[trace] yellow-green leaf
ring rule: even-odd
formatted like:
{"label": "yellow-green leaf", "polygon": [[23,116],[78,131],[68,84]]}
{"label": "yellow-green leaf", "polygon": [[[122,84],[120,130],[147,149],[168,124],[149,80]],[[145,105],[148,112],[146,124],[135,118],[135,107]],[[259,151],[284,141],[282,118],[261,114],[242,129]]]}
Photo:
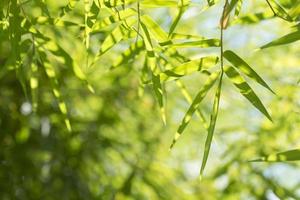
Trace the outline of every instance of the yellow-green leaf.
{"label": "yellow-green leaf", "polygon": [[272,121],[272,119],[265,107],[252,89],[244,79],[239,73],[239,72],[235,70],[236,69],[230,66],[225,66],[225,72],[228,77],[234,85],[238,88],[240,93],[246,98],[247,98],[250,103],[263,114],[271,121]]}
{"label": "yellow-green leaf", "polygon": [[269,90],[273,93],[274,93],[273,91],[263,79],[248,65],[245,61],[232,51],[230,50],[226,50],[223,55],[231,64],[238,69],[243,73],[261,85]]}
{"label": "yellow-green leaf", "polygon": [[300,40],[300,30],[293,32],[281,37],[281,38],[275,40],[265,45],[259,48],[262,49],[267,48],[275,46],[287,44]]}
{"label": "yellow-green leaf", "polygon": [[257,159],[251,160],[251,162],[279,162],[292,161],[296,161],[300,160],[300,149],[295,149],[291,150],[278,153],[268,155]]}
{"label": "yellow-green leaf", "polygon": [[208,79],[200,90],[197,94],[195,98],[189,108],[182,120],[182,121],[177,131],[170,147],[170,149],[174,146],[176,142],[179,138],[183,132],[186,127],[189,123],[194,113],[198,108],[201,102],[206,95],[217,79],[219,75],[220,74],[216,72],[216,73],[211,74]]}
{"label": "yellow-green leaf", "polygon": [[204,152],[201,166],[200,171],[200,179],[201,179],[205,168],[210,150],[211,145],[215,128],[217,118],[219,109],[220,96],[221,92],[222,83],[223,73],[220,78],[216,93],[215,94],[213,108],[210,119],[210,124],[208,130],[208,134],[205,143]]}

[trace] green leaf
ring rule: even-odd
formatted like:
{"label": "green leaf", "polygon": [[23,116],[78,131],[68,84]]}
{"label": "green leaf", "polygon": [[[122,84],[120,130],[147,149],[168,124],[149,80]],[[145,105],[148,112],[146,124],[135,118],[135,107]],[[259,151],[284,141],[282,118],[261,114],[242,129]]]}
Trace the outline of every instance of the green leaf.
{"label": "green leaf", "polygon": [[260,100],[252,89],[247,83],[244,79],[239,73],[240,72],[236,71],[233,67],[229,66],[225,66],[225,72],[228,77],[231,81],[239,90],[242,95],[246,98],[247,98],[250,103],[263,114],[271,121],[272,121],[272,119],[268,112]]}
{"label": "green leaf", "polygon": [[300,160],[300,149],[293,149],[295,150],[291,150],[278,153],[274,154],[272,154],[253,160],[250,161],[252,162],[279,162],[292,161],[296,161]]}
{"label": "green leaf", "polygon": [[[191,104],[192,104],[193,100],[191,96],[187,90],[185,86],[182,82],[183,81],[177,80],[176,79],[176,83],[180,90],[183,95],[188,103]],[[205,117],[201,109],[200,108],[199,106],[198,109],[196,111],[196,115],[198,116],[202,123],[205,129],[208,129],[208,125],[206,121]]]}
{"label": "green leaf", "polygon": [[164,99],[163,90],[160,80],[159,73],[158,75],[152,74],[152,78],[153,88],[154,91],[160,108],[160,112],[162,117],[163,123],[166,124],[166,116],[164,104]]}
{"label": "green leaf", "polygon": [[200,90],[197,94],[195,98],[190,106],[183,119],[177,131],[170,147],[171,150],[183,132],[186,127],[189,123],[194,113],[198,108],[201,102],[204,98],[219,76],[219,73],[216,72],[216,73],[211,74],[208,79]]}
{"label": "green leaf", "polygon": [[189,41],[180,43],[176,43],[171,45],[173,47],[185,48],[190,47],[196,47],[200,48],[211,47],[219,47],[220,45],[220,40],[218,39],[204,39],[200,40],[194,41]]}
{"label": "green leaf", "polygon": [[289,14],[285,11],[283,7],[281,7],[281,5],[274,0],[266,0],[269,6],[276,16],[277,16],[285,20],[292,22],[293,20],[291,16],[289,16]]}
{"label": "green leaf", "polygon": [[261,22],[261,21],[269,19],[274,18],[274,14],[270,11],[266,12],[252,13],[251,13],[240,17],[235,20],[232,23],[231,21],[231,25],[238,24],[253,24]]}
{"label": "green leaf", "polygon": [[213,6],[216,2],[215,0],[207,0],[209,6]]}
{"label": "green leaf", "polygon": [[177,0],[142,0],[141,2],[141,6],[143,7],[150,8],[148,7],[152,8],[169,7],[177,7],[178,4]]}
{"label": "green leaf", "polygon": [[46,52],[45,54],[41,48],[39,52],[41,64],[43,65],[47,76],[50,79],[53,93],[58,102],[58,106],[60,111],[64,117],[64,121],[68,131],[71,132],[72,130],[69,118],[68,117],[68,112],[66,104],[59,90],[59,84],[57,79],[55,70],[53,66],[48,60],[46,56]]}
{"label": "green leaf", "polygon": [[116,60],[111,67],[112,68],[110,69],[115,68],[123,64],[127,63],[131,60],[134,59],[135,56],[139,54],[140,51],[144,49],[144,42],[142,41],[137,41],[136,43],[132,43],[129,48],[124,51]]}
{"label": "green leaf", "polygon": [[169,36],[173,33],[179,22],[184,13],[188,7],[189,3],[190,5],[190,0],[180,0],[180,2],[178,6],[178,10],[179,9],[177,14],[170,27],[169,33],[168,36]]}
{"label": "green leaf", "polygon": [[190,39],[196,39],[200,40],[205,39],[203,36],[193,35],[187,34],[177,33],[173,33],[168,37],[171,39],[179,40],[183,39],[181,40]]}
{"label": "green leaf", "polygon": [[165,71],[161,73],[161,81],[173,80],[177,78],[179,78],[197,71],[205,71],[216,64],[218,61],[218,57],[210,56],[206,57],[204,57],[196,60],[192,60],[176,67],[172,69],[168,70]]}
{"label": "green leaf", "polygon": [[201,166],[200,173],[200,179],[201,179],[205,168],[210,150],[211,145],[215,128],[217,117],[218,115],[220,98],[222,83],[222,81],[223,73],[220,78],[217,90],[215,96],[214,101],[213,108],[210,119],[210,124],[208,130],[208,134],[205,143],[204,153]]}
{"label": "green leaf", "polygon": [[38,76],[38,67],[34,60],[31,64],[31,68],[30,85],[31,91],[32,103],[33,111],[36,112],[38,103],[38,85],[39,83],[38,78],[37,74]]}
{"label": "green leaf", "polygon": [[269,43],[259,48],[262,49],[263,49],[275,46],[287,44],[300,40],[300,30],[298,30],[298,31],[290,33],[284,36]]}
{"label": "green leaf", "polygon": [[228,50],[223,53],[224,57],[235,67],[250,78],[252,79],[275,94],[273,91],[263,79],[248,65],[245,61],[232,51]]}
{"label": "green leaf", "polygon": [[92,28],[91,32],[96,32],[100,31],[104,28],[112,24],[119,22],[123,22],[128,18],[136,15],[137,14],[135,10],[131,8],[123,10],[122,10],[117,13],[115,12],[110,16],[103,19],[97,20],[94,24]]}
{"label": "green leaf", "polygon": [[147,29],[159,43],[159,44],[163,46],[167,44],[171,44],[171,42],[168,37],[167,33],[149,16],[148,15],[145,15],[141,16],[141,21]]}
{"label": "green leaf", "polygon": [[237,1],[234,15],[236,17],[240,16],[239,15],[242,7],[243,1],[244,0],[238,0],[238,3]]}
{"label": "green leaf", "polygon": [[62,8],[60,13],[59,18],[56,19],[59,20],[63,17],[68,13],[74,9],[76,4],[78,4],[76,3],[80,1],[78,0],[69,0],[67,5]]}
{"label": "green leaf", "polygon": [[137,0],[125,0],[127,1],[123,0],[104,0],[104,5],[107,7],[111,8],[119,6],[123,6],[127,5],[136,1]]}

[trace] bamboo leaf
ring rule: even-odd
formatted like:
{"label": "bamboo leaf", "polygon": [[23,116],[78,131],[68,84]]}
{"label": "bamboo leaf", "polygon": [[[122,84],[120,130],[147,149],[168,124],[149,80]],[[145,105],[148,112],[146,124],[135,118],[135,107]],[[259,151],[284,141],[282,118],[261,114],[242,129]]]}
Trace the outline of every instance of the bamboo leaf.
{"label": "bamboo leaf", "polygon": [[201,40],[193,41],[189,41],[185,42],[172,44],[171,46],[174,47],[182,48],[193,47],[203,48],[208,47],[219,47],[220,45],[220,40],[218,39],[203,39]]}
{"label": "bamboo leaf", "polygon": [[62,8],[60,13],[59,18],[56,19],[59,20],[63,17],[68,13],[74,9],[76,4],[78,4],[76,3],[80,1],[78,0],[69,0],[67,4],[67,5]]}
{"label": "bamboo leaf", "polygon": [[300,149],[295,149],[291,150],[278,153],[268,155],[257,159],[251,160],[251,162],[279,162],[292,161],[296,161],[300,160]]}
{"label": "bamboo leaf", "polygon": [[149,16],[148,15],[144,15],[142,16],[141,17],[141,21],[145,26],[148,30],[159,43],[159,44],[163,46],[169,44],[171,44],[171,42],[168,37],[167,33]]}
{"label": "bamboo leaf", "polygon": [[252,24],[259,23],[261,21],[269,19],[274,18],[274,16],[272,12],[269,11],[267,12],[251,13],[240,17],[235,20],[231,23],[232,25],[237,24]]}
{"label": "bamboo leaf", "polygon": [[276,16],[277,16],[285,20],[292,22],[293,20],[291,16],[289,16],[289,15],[285,10],[280,4],[275,1],[277,0],[266,0],[269,6]]}
{"label": "bamboo leaf", "polygon": [[160,108],[160,112],[162,117],[163,123],[166,124],[166,116],[164,104],[164,99],[163,90],[160,80],[159,73],[158,75],[152,74],[152,78],[153,88],[154,91]]}
{"label": "bamboo leaf", "polygon": [[51,81],[52,91],[54,95],[58,102],[58,107],[64,118],[64,121],[67,129],[70,133],[72,130],[72,129],[69,118],[68,117],[68,112],[66,104],[59,90],[59,84],[56,76],[57,76],[54,68],[50,62],[48,60],[45,53],[44,54],[43,50],[40,50],[39,54],[41,63],[44,67],[46,74],[50,80]]}
{"label": "bamboo leaf", "polygon": [[196,60],[192,60],[176,67],[172,69],[168,70],[165,71],[161,73],[161,81],[164,81],[171,80],[185,76],[194,72],[201,71],[205,71],[216,64],[218,61],[218,57],[210,56],[206,57],[204,57]]}
{"label": "bamboo leaf", "polygon": [[127,49],[119,56],[111,67],[112,68],[110,69],[115,68],[121,65],[130,62],[128,61],[132,59],[137,55],[138,55],[140,51],[144,49],[144,42],[142,41],[137,41],[136,43],[132,43],[128,49]]}
{"label": "bamboo leaf", "polygon": [[272,121],[272,119],[268,112],[260,100],[252,89],[244,79],[233,67],[229,66],[225,66],[225,72],[228,77],[231,81],[239,90],[242,95],[246,98],[247,98],[250,103],[263,114],[271,121]]}
{"label": "bamboo leaf", "polygon": [[215,128],[217,117],[218,115],[220,98],[222,83],[222,81],[223,73],[220,78],[219,82],[215,96],[214,101],[213,108],[210,119],[210,124],[208,130],[208,134],[205,143],[204,153],[201,166],[200,173],[200,179],[201,179],[205,168],[210,150],[211,145]]}
{"label": "bamboo leaf", "polygon": [[228,50],[223,53],[224,57],[235,67],[250,78],[252,79],[275,94],[273,91],[263,79],[248,65],[245,61],[232,51]]}
{"label": "bamboo leaf", "polygon": [[130,8],[128,9],[122,10],[117,13],[114,13],[110,16],[103,19],[97,20],[94,24],[92,28],[91,32],[97,32],[106,27],[110,25],[118,22],[122,22],[128,18],[136,15],[136,11],[134,9]]}
{"label": "bamboo leaf", "polygon": [[244,0],[238,0],[238,2],[236,4],[235,12],[234,15],[236,19],[239,15],[242,7],[243,1]]}
{"label": "bamboo leaf", "polygon": [[[191,96],[187,90],[185,85],[179,80],[176,80],[176,83],[180,90],[183,95],[188,103],[191,104],[192,104],[193,100]],[[199,118],[203,124],[204,128],[207,129],[208,129],[208,125],[206,121],[205,117],[200,107],[198,107],[197,111],[196,109],[196,114]]]}
{"label": "bamboo leaf", "polygon": [[169,33],[168,36],[169,36],[173,33],[179,22],[182,16],[188,7],[189,3],[190,5],[190,0],[180,0],[180,2],[178,6],[179,9],[177,14],[175,18],[170,27]]}
{"label": "bamboo leaf", "polygon": [[281,38],[275,40],[262,46],[262,47],[259,48],[262,49],[263,49],[276,46],[281,45],[287,44],[300,40],[300,30],[293,32],[281,37]]}
{"label": "bamboo leaf", "polygon": [[178,3],[177,0],[144,0],[142,1],[141,2],[141,6],[147,8],[151,8],[168,7],[177,7]]}
{"label": "bamboo leaf", "polygon": [[220,74],[216,72],[216,73],[211,74],[208,79],[200,90],[197,94],[195,98],[190,106],[183,119],[177,131],[170,147],[171,150],[183,132],[186,127],[189,123],[194,113],[198,108],[201,102],[206,95],[217,79],[219,75]]}
{"label": "bamboo leaf", "polygon": [[31,68],[30,85],[31,91],[32,103],[33,111],[36,112],[38,103],[38,85],[39,83],[37,74],[38,72],[38,68],[37,64],[33,61],[31,64]]}

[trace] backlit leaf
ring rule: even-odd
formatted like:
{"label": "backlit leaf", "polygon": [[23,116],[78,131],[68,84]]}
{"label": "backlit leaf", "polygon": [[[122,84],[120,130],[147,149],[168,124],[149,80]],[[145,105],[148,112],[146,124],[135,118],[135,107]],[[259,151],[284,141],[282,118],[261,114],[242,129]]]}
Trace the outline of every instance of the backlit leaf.
{"label": "backlit leaf", "polygon": [[252,162],[279,162],[292,161],[296,161],[300,160],[300,149],[293,149],[295,150],[291,150],[283,152],[272,154],[256,159],[250,161]]}
{"label": "backlit leaf", "polygon": [[299,30],[295,32],[293,32],[288,34],[265,45],[259,48],[262,49],[267,48],[275,46],[287,44],[300,40],[300,30]]}
{"label": "backlit leaf", "polygon": [[200,90],[197,94],[189,108],[182,120],[180,125],[177,131],[170,147],[170,149],[174,146],[176,142],[179,138],[183,132],[186,127],[189,123],[194,113],[198,108],[201,102],[204,98],[219,76],[219,73],[214,73],[210,75],[208,79]]}
{"label": "backlit leaf", "polygon": [[269,90],[273,93],[274,93],[273,91],[261,77],[248,65],[245,61],[232,51],[228,50],[224,52],[224,56],[232,65],[238,69],[243,73],[255,81],[263,86]]}
{"label": "backlit leaf", "polygon": [[228,77],[231,81],[239,90],[242,95],[246,98],[247,98],[250,103],[263,114],[271,121],[272,121],[272,119],[268,112],[260,100],[252,89],[244,79],[239,73],[239,72],[235,70],[236,69],[230,66],[225,66],[225,72]]}
{"label": "backlit leaf", "polygon": [[209,125],[207,137],[205,143],[204,152],[201,166],[200,171],[200,179],[201,179],[205,168],[210,150],[211,145],[215,128],[217,117],[218,116],[220,97],[222,84],[222,80],[223,74],[222,74],[220,79],[219,82],[215,96],[214,101],[213,108],[210,119],[210,125]]}

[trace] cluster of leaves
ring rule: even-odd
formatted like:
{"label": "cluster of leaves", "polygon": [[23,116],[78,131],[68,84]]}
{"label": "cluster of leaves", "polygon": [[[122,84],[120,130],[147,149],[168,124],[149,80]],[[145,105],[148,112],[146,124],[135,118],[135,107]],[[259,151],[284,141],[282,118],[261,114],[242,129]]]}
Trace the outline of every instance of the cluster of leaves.
{"label": "cluster of leaves", "polygon": [[[133,63],[137,60],[142,59],[144,64],[138,67],[140,81],[139,94],[142,95],[146,86],[151,86],[160,110],[162,121],[166,124],[166,91],[165,87],[170,81],[175,80],[183,95],[190,105],[178,128],[170,148],[172,148],[191,120],[194,113],[198,115],[207,131],[207,135],[200,175],[203,173],[208,157],[217,119],[223,82],[223,74],[227,76],[229,80],[250,103],[271,121],[271,116],[244,76],[261,85],[271,92],[275,93],[271,88],[255,70],[235,52],[231,50],[223,50],[223,33],[227,27],[237,24],[249,24],[274,17],[278,17],[290,23],[296,30],[262,46],[261,49],[294,42],[300,39],[299,19],[300,7],[296,0],[284,1],[266,0],[265,4],[269,6],[268,11],[261,13],[253,13],[243,16],[239,16],[243,4],[242,0],[225,1],[223,11],[220,15],[220,38],[209,38],[176,31],[182,17],[188,9],[198,4],[189,0],[171,0],[167,1],[159,0],[86,0],[82,2],[78,0],[71,0],[61,8],[59,13],[52,14],[44,0],[33,1],[5,0],[0,4],[1,32],[1,37],[10,42],[10,54],[4,62],[1,73],[2,77],[9,70],[15,71],[25,94],[31,100],[34,110],[38,109],[38,87],[42,82],[40,73],[44,73],[51,83],[51,89],[56,99],[65,124],[68,130],[72,131],[67,105],[60,91],[60,83],[58,79],[56,66],[64,66],[72,70],[75,76],[92,92],[94,91],[81,67],[73,56],[66,51],[60,43],[62,40],[51,37],[60,27],[67,30],[74,29],[80,36],[86,49],[85,66],[88,69],[92,68],[119,43],[124,42],[130,45],[121,53],[110,66],[110,70]],[[152,8],[175,8],[177,13],[167,31],[165,27],[157,22],[146,10]],[[186,87],[180,79],[193,73],[201,73],[208,78],[193,99],[187,91]],[[222,53],[206,56],[194,59],[180,52],[183,48],[187,49],[202,48],[220,48]],[[217,86],[209,121],[201,109],[201,103],[217,81]],[[84,3],[84,19],[77,19],[67,20],[69,13],[76,12],[76,5]],[[286,160],[294,160],[299,158],[299,154],[297,150],[278,154],[278,160],[283,160],[284,155]],[[41,9],[41,15],[36,16],[27,14],[26,8],[32,4]],[[202,10],[208,9],[220,3],[209,0]],[[91,44],[100,40],[101,44],[98,50]],[[261,160],[274,160],[274,155],[270,157]]]}

